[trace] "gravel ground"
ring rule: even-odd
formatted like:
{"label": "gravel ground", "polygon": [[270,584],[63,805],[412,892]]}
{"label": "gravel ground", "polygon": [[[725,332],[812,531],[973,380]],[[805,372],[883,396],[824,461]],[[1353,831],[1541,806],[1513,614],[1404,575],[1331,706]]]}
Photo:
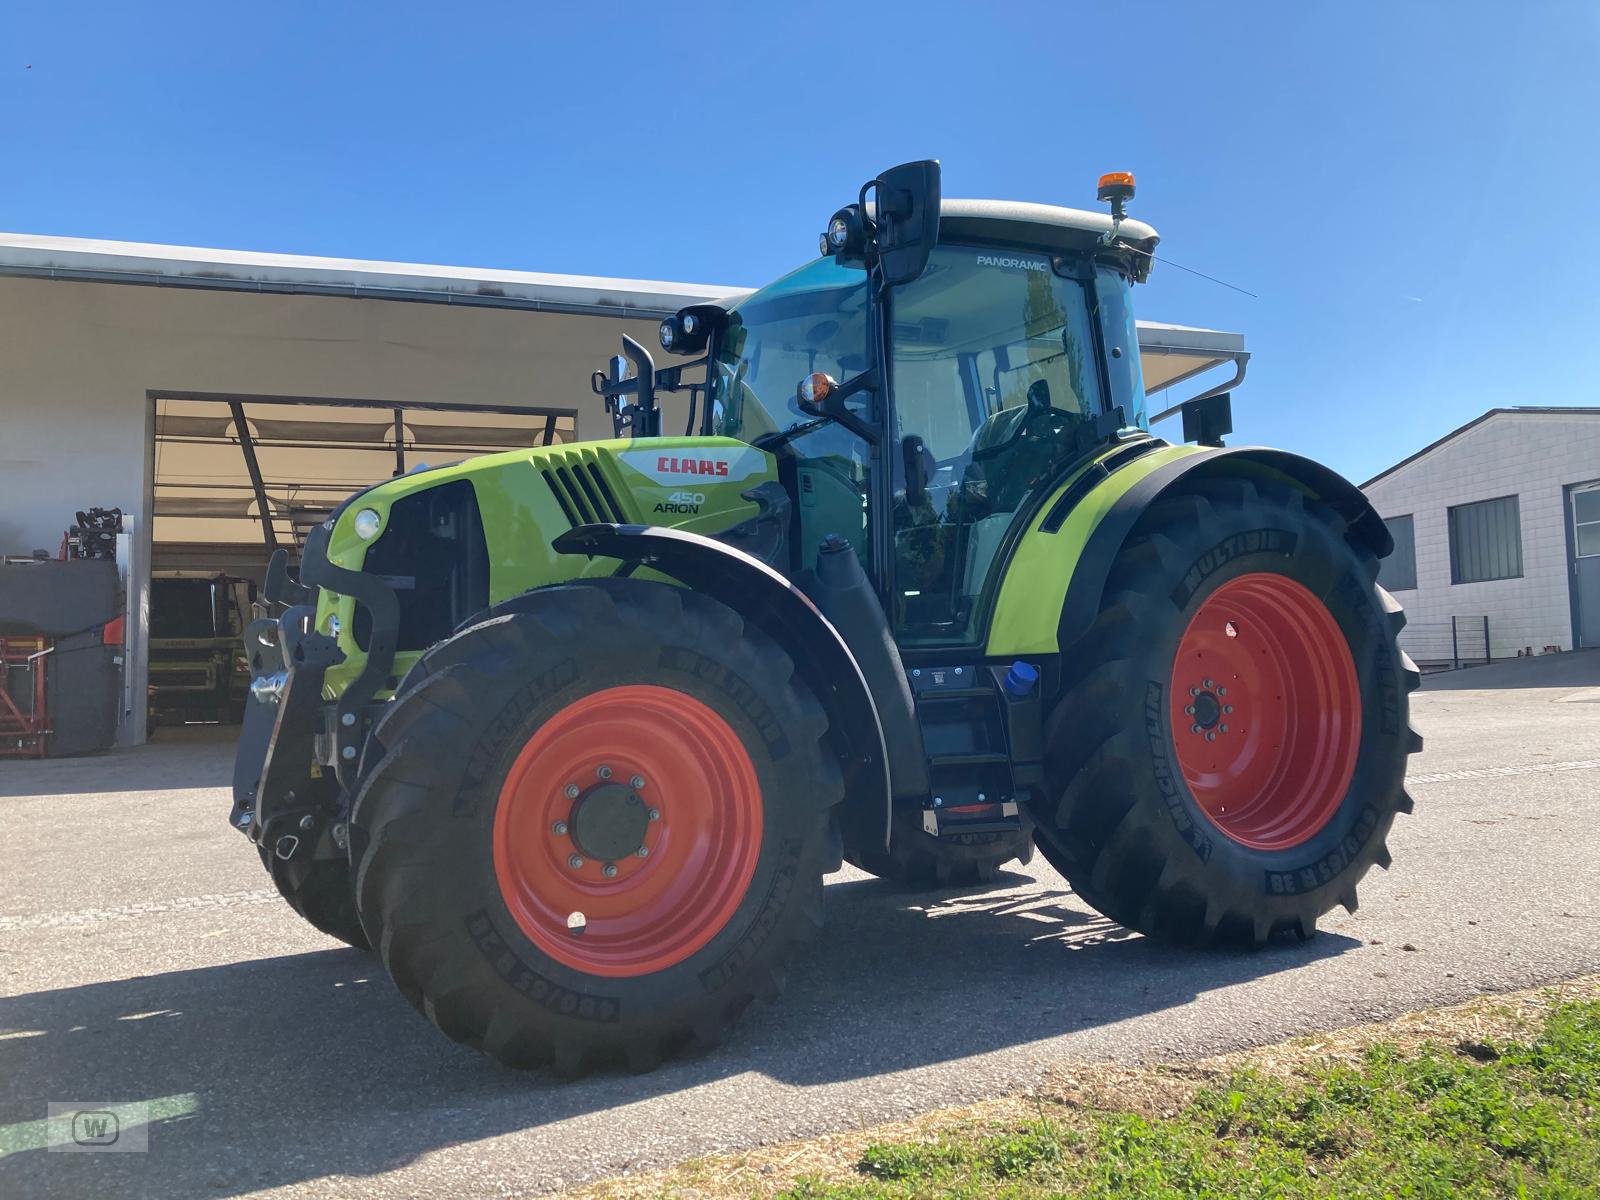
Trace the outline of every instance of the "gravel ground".
{"label": "gravel ground", "polygon": [[[601,1075],[572,1085],[508,1071],[443,1039],[398,997],[373,959],[332,943],[301,923],[273,894],[250,847],[225,827],[230,748],[205,734],[94,759],[0,763],[0,1148],[0,1197],[528,1195],[701,1154],[883,1122],[1028,1086],[1058,1062],[1193,1058],[1600,970],[1600,833],[1593,816],[1600,785],[1600,654],[1522,663],[1433,683],[1413,700],[1428,745],[1411,770],[1418,809],[1392,835],[1395,869],[1368,877],[1358,914],[1331,916],[1311,943],[1250,954],[1195,954],[1146,943],[1090,913],[1040,861],[978,894],[901,895],[848,869],[829,881],[827,935],[792,971],[789,992],[775,1008],[755,1008],[720,1051],[643,1076]],[[37,1150],[49,1101],[154,1104],[148,1154],[55,1154]]]}

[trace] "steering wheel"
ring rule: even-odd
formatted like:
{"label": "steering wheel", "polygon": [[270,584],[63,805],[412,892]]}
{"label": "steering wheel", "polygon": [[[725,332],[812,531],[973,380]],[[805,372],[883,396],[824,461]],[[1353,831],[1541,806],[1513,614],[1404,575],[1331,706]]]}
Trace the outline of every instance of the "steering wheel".
{"label": "steering wheel", "polygon": [[[1004,410],[996,414],[975,433],[969,452],[972,461],[979,462],[990,460],[1015,447],[1026,435],[1036,435],[1042,425],[1049,426],[1044,430],[1045,436],[1052,436],[1060,431],[1060,420],[1067,415],[1052,407],[1048,381],[1040,378],[1028,387],[1025,406]],[[980,447],[977,443],[987,434],[1005,426],[999,440]]]}

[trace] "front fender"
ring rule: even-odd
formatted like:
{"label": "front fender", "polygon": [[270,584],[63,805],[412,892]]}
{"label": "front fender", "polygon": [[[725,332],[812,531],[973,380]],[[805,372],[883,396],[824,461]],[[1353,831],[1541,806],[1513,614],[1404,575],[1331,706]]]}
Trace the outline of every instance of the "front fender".
{"label": "front fender", "polygon": [[748,554],[707,537],[673,528],[615,524],[588,524],[564,532],[551,543],[557,552],[619,560],[632,566],[646,566],[728,606],[762,630],[787,652],[800,675],[828,713],[846,784],[844,820],[848,842],[853,834],[861,845],[887,845],[891,797],[888,753],[879,716],[864,674],[841,635],[809,599],[776,570]]}

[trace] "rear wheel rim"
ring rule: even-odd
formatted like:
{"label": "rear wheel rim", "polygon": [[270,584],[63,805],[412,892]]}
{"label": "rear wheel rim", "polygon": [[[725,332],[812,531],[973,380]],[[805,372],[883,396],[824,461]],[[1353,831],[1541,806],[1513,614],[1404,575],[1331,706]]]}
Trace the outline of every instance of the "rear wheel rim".
{"label": "rear wheel rim", "polygon": [[1171,722],[1177,758],[1185,780],[1203,814],[1222,834],[1243,845],[1265,851],[1289,850],[1312,839],[1329,824],[1349,790],[1361,741],[1360,690],[1349,643],[1325,604],[1303,584],[1280,574],[1262,572],[1238,576],[1213,591],[1196,610],[1179,642],[1171,678]]}
{"label": "rear wheel rim", "polygon": [[542,724],[519,752],[501,788],[493,832],[494,865],[502,899],[524,934],[549,957],[577,970],[597,976],[630,977],[662,971],[694,955],[727,926],[745,897],[759,857],[763,820],[760,788],[753,763],[738,734],[716,711],[685,693],[651,684],[606,688],[570,703]]}

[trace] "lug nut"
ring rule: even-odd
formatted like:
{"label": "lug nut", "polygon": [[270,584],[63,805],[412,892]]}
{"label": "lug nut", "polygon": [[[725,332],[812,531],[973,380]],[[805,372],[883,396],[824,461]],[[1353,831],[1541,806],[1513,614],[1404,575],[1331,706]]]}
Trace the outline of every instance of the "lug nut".
{"label": "lug nut", "polygon": [[649,856],[649,850],[647,846],[642,845],[635,851],[635,855],[640,858],[645,858]]}
{"label": "lug nut", "polygon": [[579,787],[574,783],[568,783],[564,789],[565,796],[570,799],[576,799],[580,793]]}
{"label": "lug nut", "polygon": [[1226,714],[1230,714],[1234,711],[1232,705],[1223,705],[1223,712]]}
{"label": "lug nut", "polygon": [[341,753],[343,759],[347,760],[353,760],[356,756],[357,752],[355,747],[346,745],[343,749]]}
{"label": "lug nut", "polygon": [[1191,734],[1200,734],[1202,730],[1201,726],[1197,723],[1191,726]]}
{"label": "lug nut", "polygon": [[1215,731],[1208,731],[1205,736],[1206,740],[1209,742],[1215,741],[1217,735]]}
{"label": "lug nut", "polygon": [[352,712],[345,712],[341,718],[341,724],[346,727],[354,726],[356,720],[356,715]]}
{"label": "lug nut", "polygon": [[1195,708],[1192,704],[1184,707],[1185,714],[1192,716],[1195,712]]}
{"label": "lug nut", "polygon": [[313,815],[308,814],[303,816],[299,822],[299,828],[303,831],[308,831],[312,829],[315,823]]}
{"label": "lug nut", "polygon": [[1215,685],[1213,680],[1208,678],[1203,681],[1203,687],[1208,690],[1212,689]]}
{"label": "lug nut", "polygon": [[611,768],[606,765],[602,765],[597,768],[597,777],[603,780],[609,780],[613,773]]}
{"label": "lug nut", "polygon": [[1227,688],[1224,686],[1219,686],[1217,689],[1218,696],[1227,696]]}
{"label": "lug nut", "polygon": [[1226,724],[1221,724],[1219,727],[1221,733],[1225,734],[1229,732],[1229,726]]}
{"label": "lug nut", "polygon": [[568,831],[568,827],[566,823],[562,821],[556,821],[552,826],[552,833],[557,836],[562,836],[566,835]]}
{"label": "lug nut", "polygon": [[650,808],[647,815],[649,821],[654,822],[659,820],[661,815],[659,810],[655,808]]}
{"label": "lug nut", "polygon": [[584,859],[579,854],[574,854],[569,857],[568,862],[569,867],[575,870],[583,867],[584,863]]}
{"label": "lug nut", "polygon": [[1196,697],[1200,694],[1201,688],[1192,686],[1189,689],[1189,694],[1194,697]]}
{"label": "lug nut", "polygon": [[613,863],[607,863],[603,868],[603,875],[608,878],[612,878],[616,876],[618,872],[617,866]]}
{"label": "lug nut", "polygon": [[629,782],[629,786],[636,791],[645,787],[646,781],[641,775],[633,775]]}

